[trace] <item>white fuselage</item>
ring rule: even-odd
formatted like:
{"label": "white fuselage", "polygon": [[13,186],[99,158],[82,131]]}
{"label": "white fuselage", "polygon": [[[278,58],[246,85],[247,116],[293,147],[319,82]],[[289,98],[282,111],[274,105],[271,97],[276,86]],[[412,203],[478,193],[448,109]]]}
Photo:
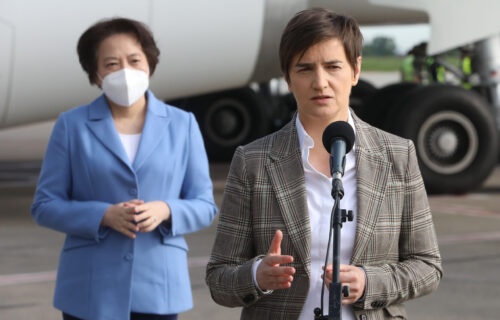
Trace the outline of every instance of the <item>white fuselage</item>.
{"label": "white fuselage", "polygon": [[3,39],[0,60],[0,126],[9,126],[55,118],[62,111],[91,101],[101,92],[95,87],[91,87],[85,74],[79,65],[76,46],[79,37],[90,25],[103,18],[117,16],[129,17],[145,22],[151,28],[161,53],[159,64],[151,82],[152,91],[162,99],[173,98],[242,86],[248,83],[257,59],[262,32],[264,5],[264,0],[240,1],[104,1],[96,0],[74,1],[16,1],[0,2],[0,33]]}
{"label": "white fuselage", "polygon": [[[12,127],[54,119],[62,112],[76,106],[88,103],[100,94],[99,88],[90,86],[86,75],[79,65],[76,47],[78,39],[85,29],[100,19],[118,16],[133,18],[146,23],[152,31],[161,52],[159,64],[151,81],[151,88],[157,97],[164,100],[195,95],[245,86],[252,81],[265,81],[280,75],[277,56],[277,49],[282,29],[294,13],[309,7],[326,7],[356,17],[361,24],[421,23],[430,21],[433,27],[430,48],[434,50],[447,49],[451,46],[471,41],[500,30],[500,20],[487,18],[500,10],[500,2],[491,1],[487,11],[483,9],[482,1],[421,0],[409,4],[405,1],[391,0],[200,0],[159,0],[137,1],[113,0],[44,0],[2,0],[0,4],[0,37],[2,45],[0,52],[0,128],[6,128],[0,132],[0,161],[16,159],[15,154],[4,152],[8,137],[17,136],[12,131]],[[475,20],[488,21],[487,28],[470,27],[462,37],[447,31],[446,21],[433,20],[434,17],[444,18],[440,13],[445,5],[453,6],[455,14],[448,14],[451,25],[457,26],[455,15],[463,15],[475,8],[484,15],[480,18],[472,18],[471,26]],[[32,154],[25,152],[21,159],[40,159],[43,153],[36,149]]]}

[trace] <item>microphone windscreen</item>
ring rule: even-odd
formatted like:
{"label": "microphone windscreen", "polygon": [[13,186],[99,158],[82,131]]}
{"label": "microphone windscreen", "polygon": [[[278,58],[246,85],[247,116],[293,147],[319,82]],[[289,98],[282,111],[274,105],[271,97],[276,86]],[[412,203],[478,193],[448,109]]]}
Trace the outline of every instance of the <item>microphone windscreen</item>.
{"label": "microphone windscreen", "polygon": [[322,138],[323,144],[327,151],[330,153],[331,146],[334,140],[339,138],[343,139],[346,143],[346,155],[352,148],[355,140],[355,136],[354,131],[348,123],[344,121],[336,121],[331,123],[330,123],[324,131]]}

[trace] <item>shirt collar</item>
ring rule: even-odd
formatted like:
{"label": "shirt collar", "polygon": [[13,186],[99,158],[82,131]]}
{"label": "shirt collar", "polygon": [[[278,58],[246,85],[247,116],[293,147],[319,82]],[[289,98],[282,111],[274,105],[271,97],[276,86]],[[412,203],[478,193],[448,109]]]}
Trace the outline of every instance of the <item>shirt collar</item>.
{"label": "shirt collar", "polygon": [[[314,143],[313,139],[309,135],[304,128],[299,118],[299,116],[297,113],[296,120],[296,125],[300,149],[302,157],[303,162],[306,163],[308,162],[308,158],[309,150],[314,147]],[[355,136],[356,136],[356,131],[351,113],[348,108],[348,121],[349,125],[353,128]],[[355,141],[351,150],[348,154],[354,154],[355,146]]]}

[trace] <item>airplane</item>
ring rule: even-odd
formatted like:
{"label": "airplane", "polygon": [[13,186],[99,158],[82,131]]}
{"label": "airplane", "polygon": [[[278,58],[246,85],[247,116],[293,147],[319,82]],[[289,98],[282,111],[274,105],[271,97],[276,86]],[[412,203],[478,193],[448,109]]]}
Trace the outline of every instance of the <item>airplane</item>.
{"label": "airplane", "polygon": [[[433,192],[466,192],[477,187],[485,180],[496,164],[500,118],[500,101],[499,79],[500,57],[500,21],[495,14],[500,11],[500,1],[439,0],[404,1],[394,0],[196,0],[173,1],[80,0],[2,0],[0,4],[0,37],[3,41],[0,55],[0,162],[11,162],[41,160],[55,119],[60,113],[76,106],[89,103],[101,93],[97,87],[89,85],[86,74],[81,70],[76,52],[77,40],[84,30],[100,19],[117,16],[132,18],[146,23],[152,31],[161,52],[159,65],[151,81],[151,88],[157,97],[195,113],[203,133],[210,159],[229,160],[235,147],[267,134],[288,119],[293,110],[293,100],[287,93],[277,89],[276,80],[281,76],[277,54],[281,33],[288,20],[298,11],[312,7],[323,7],[354,16],[361,25],[383,25],[429,23],[432,29],[427,52],[431,55],[469,44],[474,44],[480,82],[477,90],[467,90],[450,85],[417,87],[397,84],[390,90],[379,89],[376,93],[391,104],[397,97],[401,104],[398,110],[377,109],[390,121],[410,124],[396,128],[383,128],[414,140],[426,186]],[[362,84],[352,91],[363,96]],[[458,108],[453,104],[458,99],[463,102]],[[404,101],[403,96],[411,97],[412,102]],[[404,118],[411,113],[412,119]]]}

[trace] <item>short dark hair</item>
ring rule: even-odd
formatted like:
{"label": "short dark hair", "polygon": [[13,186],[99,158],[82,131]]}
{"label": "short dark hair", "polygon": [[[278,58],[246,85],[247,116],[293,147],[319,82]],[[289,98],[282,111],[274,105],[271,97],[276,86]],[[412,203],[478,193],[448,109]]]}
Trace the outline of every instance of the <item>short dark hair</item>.
{"label": "short dark hair", "polygon": [[87,29],[80,37],[77,46],[77,50],[81,66],[88,75],[89,80],[91,84],[95,84],[97,72],[97,51],[102,41],[111,36],[117,34],[131,34],[136,37],[137,41],[141,44],[142,49],[147,59],[151,76],[153,74],[159,59],[160,52],[156,44],[152,34],[148,27],[144,24],[135,20],[124,18],[112,18],[99,21]]}
{"label": "short dark hair", "polygon": [[289,81],[289,71],[294,59],[298,54],[300,58],[309,48],[322,41],[334,38],[338,38],[342,42],[347,59],[352,68],[355,69],[357,65],[357,59],[361,54],[363,38],[356,21],[352,18],[344,15],[338,14],[330,10],[321,8],[314,8],[306,10],[300,11],[289,21],[282,34],[279,49],[280,66],[286,80]]}

